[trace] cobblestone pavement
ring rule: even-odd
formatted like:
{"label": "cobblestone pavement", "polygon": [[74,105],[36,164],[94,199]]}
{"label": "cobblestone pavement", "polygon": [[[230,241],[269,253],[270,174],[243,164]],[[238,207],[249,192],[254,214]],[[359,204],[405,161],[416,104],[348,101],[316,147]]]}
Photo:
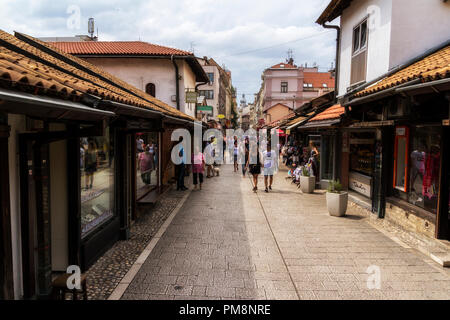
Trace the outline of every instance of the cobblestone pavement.
{"label": "cobblestone pavement", "polygon": [[142,217],[131,227],[131,234],[129,240],[116,242],[87,272],[88,294],[88,299],[102,300],[107,299],[120,281],[125,275],[139,256],[154,235],[156,234],[160,227],[176,206],[184,194],[171,190],[164,194],[160,200],[154,205],[145,205],[139,209],[143,211]]}
{"label": "cobblestone pavement", "polygon": [[[349,210],[346,218],[330,217],[327,212],[324,193],[303,194],[293,185],[284,179],[285,171],[276,174],[273,190],[268,194],[263,191],[263,181],[260,177],[258,194],[253,193],[250,180],[232,172],[232,166],[222,166],[221,176],[207,180],[202,191],[192,192],[123,295],[121,299],[450,299],[450,272],[435,264],[419,253],[401,246],[370,225],[365,218]],[[368,281],[376,275],[366,273],[371,265],[373,270],[380,269],[380,289],[368,289]]]}

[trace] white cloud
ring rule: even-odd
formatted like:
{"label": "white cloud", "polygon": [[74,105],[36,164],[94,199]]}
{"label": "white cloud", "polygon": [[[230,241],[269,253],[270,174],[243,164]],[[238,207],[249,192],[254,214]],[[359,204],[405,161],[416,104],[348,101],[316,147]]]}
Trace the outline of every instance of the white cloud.
{"label": "white cloud", "polygon": [[[38,1],[28,0],[7,1],[1,0],[0,28],[8,32],[21,31],[36,37],[49,36],[68,36],[87,33],[87,19],[94,16],[99,32],[100,40],[141,40],[188,50],[193,42],[196,56],[212,56],[218,63],[226,65],[232,72],[233,81],[239,93],[253,94],[259,89],[261,72],[266,68],[285,59],[287,50],[291,48],[294,52],[294,57],[297,64],[317,62],[323,68],[329,67],[334,58],[335,33],[316,25],[315,21],[330,0],[263,0],[133,0],[98,0],[94,2],[90,0],[68,1],[42,0]],[[79,6],[81,13],[81,24],[78,30],[67,29],[67,8],[71,5]]]}

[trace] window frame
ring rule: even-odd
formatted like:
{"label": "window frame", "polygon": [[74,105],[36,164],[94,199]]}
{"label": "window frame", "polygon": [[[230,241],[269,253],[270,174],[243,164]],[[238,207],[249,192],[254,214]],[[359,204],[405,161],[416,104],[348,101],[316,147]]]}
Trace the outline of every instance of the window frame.
{"label": "window frame", "polygon": [[281,81],[280,88],[280,92],[283,93],[288,93],[288,82],[286,81]]}
{"label": "window frame", "polygon": [[[368,16],[367,16],[353,28],[352,37],[352,56],[355,56],[367,50],[368,46],[368,38],[369,34],[368,25]],[[364,24],[366,25],[365,32],[365,41],[363,46],[361,45],[362,35],[361,31]],[[356,50],[355,48],[355,31],[357,31],[358,29],[358,46]]]}
{"label": "window frame", "polygon": [[[209,81],[210,84],[213,84],[215,79],[214,80],[215,76],[214,78],[214,72],[208,72],[207,74]],[[212,77],[209,76],[212,75]]]}
{"label": "window frame", "polygon": [[[148,82],[145,87],[145,92],[153,97],[156,97],[156,87],[155,83],[149,82]],[[150,87],[151,87],[153,91],[153,95],[151,92],[148,91],[152,91],[147,89]]]}

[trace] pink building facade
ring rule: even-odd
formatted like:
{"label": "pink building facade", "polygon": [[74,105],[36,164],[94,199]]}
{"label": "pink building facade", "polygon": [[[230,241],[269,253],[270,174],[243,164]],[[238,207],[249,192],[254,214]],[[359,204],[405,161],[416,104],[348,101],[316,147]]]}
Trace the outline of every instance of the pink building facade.
{"label": "pink building facade", "polygon": [[[263,73],[263,84],[264,88],[263,113],[275,106],[281,104],[292,110],[296,110],[305,103],[316,97],[334,89],[334,78],[331,72],[319,72],[317,67],[310,68],[306,67],[297,67],[296,65],[287,63],[280,63],[267,69]],[[277,120],[272,118],[272,121]]]}

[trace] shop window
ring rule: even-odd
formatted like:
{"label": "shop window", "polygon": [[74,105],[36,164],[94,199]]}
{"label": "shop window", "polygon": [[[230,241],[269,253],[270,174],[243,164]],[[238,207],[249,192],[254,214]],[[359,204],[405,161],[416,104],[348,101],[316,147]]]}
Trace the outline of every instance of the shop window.
{"label": "shop window", "polygon": [[148,83],[146,86],[146,90],[145,88],[146,93],[154,97],[155,97],[155,90],[156,92],[155,84],[153,83]]}
{"label": "shop window", "polygon": [[351,132],[349,141],[350,145],[350,170],[360,173],[367,176],[373,176],[374,163],[375,141],[375,132]]}
{"label": "shop window", "polygon": [[151,132],[149,133],[138,133],[136,139],[137,146],[136,163],[136,198],[139,199],[158,186],[158,165],[159,161],[158,142],[158,132]]}
{"label": "shop window", "polygon": [[415,128],[411,137],[411,153],[410,153],[408,202],[432,212],[436,212],[438,199],[439,185],[440,159],[440,141],[441,133],[439,127],[428,127],[424,128]]}
{"label": "shop window", "polygon": [[81,219],[82,237],[83,237],[112,217],[114,210],[114,157],[112,140],[109,135],[109,128],[106,128],[104,136],[99,136],[81,137],[80,142],[81,194]]}
{"label": "shop window", "polygon": [[397,127],[396,132],[394,150],[394,175],[393,187],[402,191],[406,192],[407,188],[408,158],[409,158],[408,153],[409,131],[408,127]]}

